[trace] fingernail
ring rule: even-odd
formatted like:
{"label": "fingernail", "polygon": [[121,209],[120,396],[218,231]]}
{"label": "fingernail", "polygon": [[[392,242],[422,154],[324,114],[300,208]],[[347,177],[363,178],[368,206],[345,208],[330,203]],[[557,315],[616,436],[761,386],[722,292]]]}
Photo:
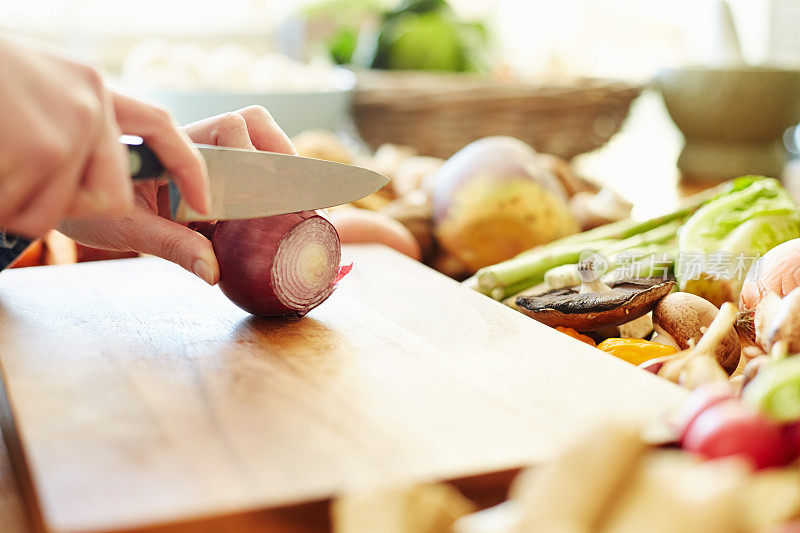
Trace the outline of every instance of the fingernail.
{"label": "fingernail", "polygon": [[196,275],[210,285],[213,284],[213,275],[212,270],[208,264],[202,259],[198,259],[193,263],[192,270]]}

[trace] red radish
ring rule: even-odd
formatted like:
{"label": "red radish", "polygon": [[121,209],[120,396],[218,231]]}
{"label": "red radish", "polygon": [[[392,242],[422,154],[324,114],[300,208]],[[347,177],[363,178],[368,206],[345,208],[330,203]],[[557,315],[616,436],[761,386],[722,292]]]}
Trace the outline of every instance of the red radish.
{"label": "red radish", "polygon": [[640,364],[639,367],[645,370],[654,374],[657,374],[659,370],[664,366],[665,360],[660,359],[658,360],[650,360]]}
{"label": "red radish", "polygon": [[699,416],[708,409],[724,401],[735,400],[736,398],[734,391],[727,383],[717,381],[705,384],[692,391],[689,397],[683,404],[676,415],[674,422],[675,429],[679,432],[680,436],[679,440],[683,440],[688,430]]}
{"label": "red radish", "polygon": [[769,533],[800,533],[800,521],[794,521],[794,522],[783,524],[769,530]]}
{"label": "red radish", "polygon": [[786,460],[785,444],[783,434],[783,428],[747,406],[737,401],[723,401],[702,412],[689,427],[683,438],[683,448],[707,458],[712,459],[737,455],[749,459],[757,469],[765,468],[785,464]]}
{"label": "red radish", "polygon": [[787,462],[790,462],[800,457],[800,422],[796,422],[790,425],[789,425],[784,428],[784,437],[786,445],[787,455]]}
{"label": "red radish", "polygon": [[211,239],[220,267],[219,289],[234,303],[250,313],[263,316],[302,316],[328,298],[335,288],[341,260],[341,247],[337,232],[328,220],[311,211],[254,219],[220,221],[213,225],[194,224],[193,227]]}

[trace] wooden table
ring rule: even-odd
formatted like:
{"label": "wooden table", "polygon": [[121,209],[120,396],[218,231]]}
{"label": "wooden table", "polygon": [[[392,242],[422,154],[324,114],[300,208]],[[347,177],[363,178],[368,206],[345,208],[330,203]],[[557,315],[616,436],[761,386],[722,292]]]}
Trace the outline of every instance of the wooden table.
{"label": "wooden table", "polygon": [[[627,416],[643,420],[680,403],[686,394],[681,389],[506,308],[401,255],[379,246],[346,248],[356,267],[330,299],[302,320],[256,320],[229,303],[216,288],[208,287],[176,266],[157,259],[135,259],[7,271],[0,279],[0,360],[10,404],[2,423],[28,502],[37,502],[42,527],[50,531],[121,531],[168,523],[174,531],[205,531],[210,527],[246,527],[250,530],[325,530],[325,500],[344,491],[397,483],[467,477],[546,460],[585,427],[602,417]],[[297,516],[316,517],[312,529],[297,529]],[[315,513],[293,504],[318,501]]]}

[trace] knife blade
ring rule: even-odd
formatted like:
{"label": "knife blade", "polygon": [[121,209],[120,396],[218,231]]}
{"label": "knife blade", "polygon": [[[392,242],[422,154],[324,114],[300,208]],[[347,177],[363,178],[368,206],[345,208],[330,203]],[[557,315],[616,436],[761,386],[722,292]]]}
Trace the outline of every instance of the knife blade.
{"label": "knife blade", "polygon": [[389,179],[374,171],[349,165],[322,160],[289,155],[203,145],[196,145],[207,165],[210,182],[212,204],[209,214],[203,216],[190,208],[178,197],[176,188],[171,188],[171,203],[173,219],[182,221],[251,218],[330,207],[354,201],[374,192],[386,185]]}
{"label": "knife blade", "polygon": [[[210,220],[260,217],[335,206],[359,199],[385,186],[389,180],[379,173],[359,167],[321,160],[268,152],[258,152],[240,149],[205,145],[196,145],[206,162],[210,181],[212,203],[209,215],[200,215],[186,205],[174,183],[169,181],[171,216],[176,221]],[[158,179],[169,176],[155,153],[138,137],[123,135],[119,140],[129,149],[129,165],[132,180]],[[0,227],[0,272],[10,265],[33,243],[33,239],[7,233]]]}

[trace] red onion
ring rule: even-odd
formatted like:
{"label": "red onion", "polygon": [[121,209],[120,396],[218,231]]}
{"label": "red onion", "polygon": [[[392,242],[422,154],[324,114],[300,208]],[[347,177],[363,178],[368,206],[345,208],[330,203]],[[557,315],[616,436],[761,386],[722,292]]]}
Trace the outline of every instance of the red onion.
{"label": "red onion", "polygon": [[326,219],[311,211],[254,219],[220,221],[213,225],[198,223],[191,226],[211,239],[220,267],[219,289],[236,305],[253,314],[263,316],[302,316],[327,299],[333,291],[340,270],[341,250],[339,237],[333,225]]}

